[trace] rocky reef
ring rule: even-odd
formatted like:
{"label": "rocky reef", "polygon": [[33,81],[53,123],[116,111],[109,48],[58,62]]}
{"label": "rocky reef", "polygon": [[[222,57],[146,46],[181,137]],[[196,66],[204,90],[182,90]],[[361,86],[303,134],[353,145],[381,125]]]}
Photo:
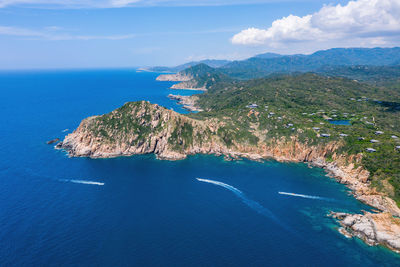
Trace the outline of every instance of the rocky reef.
{"label": "rocky reef", "polygon": [[334,213],[330,215],[339,220],[342,227],[338,230],[347,237],[350,238],[355,236],[363,240],[368,244],[372,246],[373,245],[381,244],[399,253],[400,253],[400,219],[394,217],[389,213],[385,212],[379,213],[374,213],[366,212],[362,214]]}

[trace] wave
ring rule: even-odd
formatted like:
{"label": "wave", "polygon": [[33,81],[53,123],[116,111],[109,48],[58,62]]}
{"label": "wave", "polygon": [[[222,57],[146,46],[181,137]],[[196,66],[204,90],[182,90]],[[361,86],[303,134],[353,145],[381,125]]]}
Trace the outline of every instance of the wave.
{"label": "wave", "polygon": [[82,180],[66,179],[60,179],[59,181],[66,182],[68,182],[80,184],[95,185],[102,186],[106,183],[93,181]]}
{"label": "wave", "polygon": [[242,202],[260,214],[261,214],[270,218],[278,222],[278,220],[272,212],[257,202],[246,197],[244,193],[238,189],[230,185],[226,184],[222,182],[206,179],[196,178],[198,181],[212,184],[223,187],[223,188],[227,189],[232,192],[238,197],[242,200]]}
{"label": "wave", "polygon": [[293,193],[283,192],[277,192],[280,193],[278,194],[291,196],[305,198],[309,199],[326,200],[331,200],[331,199],[323,197],[317,196],[308,195],[302,194]]}

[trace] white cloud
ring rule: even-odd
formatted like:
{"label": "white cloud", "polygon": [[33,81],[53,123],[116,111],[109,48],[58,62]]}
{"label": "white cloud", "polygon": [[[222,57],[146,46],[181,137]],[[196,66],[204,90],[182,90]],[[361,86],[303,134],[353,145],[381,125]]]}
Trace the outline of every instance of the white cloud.
{"label": "white cloud", "polygon": [[117,8],[139,6],[214,6],[229,5],[252,4],[266,3],[288,1],[286,2],[301,1],[316,1],[314,0],[0,0],[0,8],[15,6],[32,8],[30,7],[47,8]]}
{"label": "white cloud", "polygon": [[24,37],[25,39],[36,40],[36,39],[53,40],[57,41],[60,40],[119,40],[130,39],[140,37],[167,35],[189,35],[194,34],[198,35],[203,34],[207,34],[230,33],[238,30],[220,28],[214,29],[208,29],[196,31],[170,31],[156,32],[134,33],[123,34],[107,35],[98,35],[76,34],[71,34],[65,29],[61,27],[55,26],[48,26],[41,29],[33,29],[10,26],[4,26],[0,25],[0,36],[3,35],[18,37]]}
{"label": "white cloud", "polygon": [[131,39],[137,36],[133,34],[119,35],[71,35],[73,34],[59,32],[60,28],[55,26],[47,27],[42,30],[35,30],[17,27],[4,26],[0,26],[0,35],[14,36],[19,37],[24,37],[28,39],[35,39],[56,40],[54,41],[61,40],[116,40]]}
{"label": "white cloud", "polygon": [[301,17],[292,15],[274,21],[269,29],[263,29],[251,28],[244,30],[233,36],[231,40],[233,44],[250,45],[267,45],[271,47],[278,47],[294,45],[294,43],[303,42],[312,46],[333,44],[338,45],[362,46],[383,45],[392,45],[395,41],[400,39],[400,0],[357,0],[349,2],[343,6],[339,4],[335,6],[329,5],[324,6],[317,12],[313,14]]}

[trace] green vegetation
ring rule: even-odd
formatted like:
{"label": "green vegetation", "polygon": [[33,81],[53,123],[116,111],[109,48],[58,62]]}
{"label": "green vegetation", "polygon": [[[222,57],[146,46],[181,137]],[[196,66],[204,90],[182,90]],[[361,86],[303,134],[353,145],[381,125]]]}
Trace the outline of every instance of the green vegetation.
{"label": "green vegetation", "polygon": [[[284,137],[289,138],[295,135],[302,143],[313,144],[325,144],[333,141],[337,141],[343,144],[338,153],[352,155],[361,153],[363,157],[362,164],[371,174],[372,183],[377,189],[385,192],[400,203],[400,151],[395,148],[400,144],[400,140],[391,136],[400,136],[400,91],[393,87],[379,87],[344,78],[337,78],[308,74],[285,75],[245,81],[223,80],[210,86],[208,92],[199,95],[198,105],[206,111],[189,115],[193,118],[200,119],[216,118],[225,123],[225,127],[219,129],[218,133],[229,147],[233,142],[255,144],[261,139],[267,142]],[[348,120],[351,125],[337,125],[329,123],[329,119],[336,120]],[[367,153],[366,148],[373,148],[377,152]],[[246,107],[253,103],[258,105],[254,108]],[[371,143],[371,139],[377,139],[379,143]],[[321,137],[321,134],[329,134],[329,137]],[[331,154],[326,160],[332,160]],[[382,130],[382,134],[375,133]]]}
{"label": "green vegetation", "polygon": [[400,48],[375,48],[371,49],[365,48],[337,48],[316,52],[310,55],[299,55],[281,56],[273,54],[260,55],[246,60],[233,62],[225,65],[218,69],[230,77],[241,79],[248,79],[264,77],[271,74],[278,73],[287,73],[302,72],[317,71],[322,68],[328,66],[350,66],[359,65],[380,66],[399,65],[400,59]]}
{"label": "green vegetation", "polygon": [[[184,122],[181,127],[176,127],[172,133],[170,139],[169,137],[168,142],[174,146],[175,150],[179,150],[178,151],[182,150],[182,148],[186,148],[193,143],[193,127],[191,124]],[[181,123],[179,120],[178,122],[179,126]]]}
{"label": "green vegetation", "polygon": [[[161,130],[161,125],[158,125],[154,128],[150,123],[155,111],[150,109],[150,104],[142,106],[140,102],[129,102],[112,112],[101,116],[95,117],[95,122],[90,124],[91,131],[95,136],[100,137],[104,140],[110,142],[121,142],[121,136],[129,136],[130,133],[135,133],[136,137],[132,144],[134,144],[143,141],[152,132]],[[140,116],[136,116],[139,111],[142,112]]]}
{"label": "green vegetation", "polygon": [[358,65],[356,66],[326,66],[316,71],[316,73],[336,77],[345,77],[356,80],[362,82],[366,82],[374,85],[383,86],[396,86],[400,81],[400,66],[376,66]]}
{"label": "green vegetation", "polygon": [[208,88],[218,83],[232,81],[232,79],[218,70],[208,66],[208,65],[202,63],[202,64],[197,65],[186,69],[180,72],[180,74],[187,76],[193,77],[193,81],[195,81],[197,87],[203,87]]}
{"label": "green vegetation", "polygon": [[186,69],[199,64],[205,64],[211,67],[216,68],[221,67],[231,62],[227,60],[203,60],[201,61],[194,61],[173,67],[164,67],[160,66],[156,67],[153,67],[149,69],[150,71],[159,72],[179,72]]}

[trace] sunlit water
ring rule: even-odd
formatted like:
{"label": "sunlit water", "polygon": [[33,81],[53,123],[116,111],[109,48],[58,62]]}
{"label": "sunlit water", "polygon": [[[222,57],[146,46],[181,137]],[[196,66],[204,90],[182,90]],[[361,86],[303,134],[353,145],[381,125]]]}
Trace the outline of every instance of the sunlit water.
{"label": "sunlit water", "polygon": [[156,160],[151,154],[126,158],[104,159],[68,158],[64,152],[54,150],[46,141],[57,137],[61,138],[77,127],[82,119],[91,115],[107,113],[127,102],[144,99],[183,112],[181,108],[166,97],[170,93],[194,93],[169,90],[171,83],[155,82],[156,73],[137,73],[133,70],[94,70],[88,71],[20,72],[0,72],[0,85],[2,96],[0,100],[0,266],[174,266],[331,266],[350,265],[355,266],[396,265],[400,260],[396,254],[379,247],[370,247],[356,239],[347,239],[337,232],[335,220],[326,216],[330,211],[358,212],[368,208],[348,195],[347,189],[326,176],[322,170],[309,168],[303,164],[283,164],[272,161],[261,163],[246,160],[228,162],[219,157],[201,155],[174,162]]}

